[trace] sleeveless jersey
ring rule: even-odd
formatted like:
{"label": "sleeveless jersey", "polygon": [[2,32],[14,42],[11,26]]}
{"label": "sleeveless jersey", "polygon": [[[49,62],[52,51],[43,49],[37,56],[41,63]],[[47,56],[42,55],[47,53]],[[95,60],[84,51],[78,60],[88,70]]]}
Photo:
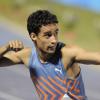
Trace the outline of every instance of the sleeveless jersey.
{"label": "sleeveless jersey", "polygon": [[35,86],[38,94],[41,100],[62,100],[62,99],[66,93],[69,97],[73,98],[73,100],[87,100],[85,95],[84,86],[81,74],[74,80],[67,78],[66,71],[65,72],[64,67],[61,60],[61,49],[64,45],[64,44],[59,42],[57,45],[55,53],[51,59],[46,63],[41,63],[36,50],[35,46],[33,46],[32,51],[30,58],[29,65],[30,75]]}

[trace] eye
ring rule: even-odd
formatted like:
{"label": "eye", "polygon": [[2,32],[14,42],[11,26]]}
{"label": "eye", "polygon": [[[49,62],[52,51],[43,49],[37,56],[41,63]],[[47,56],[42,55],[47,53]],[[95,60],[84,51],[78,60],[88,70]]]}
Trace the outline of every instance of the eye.
{"label": "eye", "polygon": [[55,32],[56,36],[57,35],[59,31],[58,28]]}
{"label": "eye", "polygon": [[58,32],[58,31],[56,31],[55,33],[57,36]]}
{"label": "eye", "polygon": [[52,34],[51,32],[47,32],[46,31],[45,36],[49,38],[50,36],[51,38]]}

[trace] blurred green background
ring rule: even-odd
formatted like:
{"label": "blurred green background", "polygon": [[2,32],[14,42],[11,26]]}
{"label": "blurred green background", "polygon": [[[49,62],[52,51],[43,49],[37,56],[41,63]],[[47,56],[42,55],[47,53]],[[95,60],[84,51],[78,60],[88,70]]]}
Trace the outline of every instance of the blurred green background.
{"label": "blurred green background", "polygon": [[24,27],[25,31],[27,29],[26,26],[27,18],[29,15],[31,13],[36,10],[41,9],[46,9],[51,11],[56,14],[59,20],[60,29],[60,33],[59,36],[60,40],[66,42],[64,43],[69,43],[78,45],[89,50],[93,50],[94,51],[99,50],[100,52],[100,13],[90,11],[90,10],[83,9],[79,7],[75,7],[61,4],[56,2],[53,1],[55,0],[0,0],[0,19],[5,18],[14,23],[16,23],[16,25],[20,25],[20,26]]}

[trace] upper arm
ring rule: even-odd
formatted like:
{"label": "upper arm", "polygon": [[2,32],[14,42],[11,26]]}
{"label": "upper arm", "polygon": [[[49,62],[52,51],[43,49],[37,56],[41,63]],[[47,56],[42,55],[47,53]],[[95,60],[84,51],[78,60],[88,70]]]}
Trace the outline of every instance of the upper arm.
{"label": "upper arm", "polygon": [[[31,49],[30,48],[26,48],[24,49],[23,49],[17,52],[13,51],[9,51],[3,55],[3,59],[1,59],[3,62],[4,64],[6,61],[5,60],[3,60],[6,59],[7,59],[7,62],[5,65],[5,66],[10,63],[10,65],[22,63],[26,65],[27,67],[29,59],[31,51]],[[0,60],[0,64],[1,62]]]}
{"label": "upper arm", "polygon": [[93,52],[82,50],[84,51],[79,51],[76,56],[75,59],[77,62],[85,64],[94,64],[99,65],[100,63],[100,53],[98,52]]}
{"label": "upper arm", "polygon": [[79,47],[74,47],[73,49],[72,47],[73,54],[72,52],[75,62],[86,64],[98,64],[96,65],[100,64],[100,53],[98,52],[93,52],[85,50]]}
{"label": "upper arm", "polygon": [[29,63],[32,50],[32,48],[26,48],[21,51],[17,53],[17,57],[19,58],[21,62],[23,62],[26,67],[29,67]]}
{"label": "upper arm", "polygon": [[65,46],[62,50],[62,55],[64,63],[66,63],[68,68],[68,66],[69,66],[74,62],[78,63],[77,62],[81,59],[82,59],[82,55],[85,55],[85,51],[82,49],[76,46],[72,45],[69,45]]}
{"label": "upper arm", "polygon": [[64,57],[66,62],[68,62],[67,65],[69,64],[69,65],[73,62],[85,64],[94,64],[99,65],[100,63],[100,53],[98,52],[92,52],[88,51],[76,46],[68,46],[70,47],[65,47],[65,49],[63,53]]}
{"label": "upper arm", "polygon": [[68,52],[66,52],[68,56],[69,54],[69,57],[73,60],[75,61],[73,62],[78,62],[83,63],[83,61],[88,60],[89,60],[91,56],[90,52],[87,51],[77,46],[69,46],[71,47],[67,48],[69,50],[65,50]]}

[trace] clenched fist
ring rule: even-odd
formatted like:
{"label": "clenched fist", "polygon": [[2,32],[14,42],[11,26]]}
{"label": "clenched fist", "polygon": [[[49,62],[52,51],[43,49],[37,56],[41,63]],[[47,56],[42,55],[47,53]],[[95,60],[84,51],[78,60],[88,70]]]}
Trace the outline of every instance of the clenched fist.
{"label": "clenched fist", "polygon": [[6,47],[7,47],[7,50],[11,50],[18,51],[24,48],[22,41],[16,40],[11,40],[13,41],[9,41]]}

